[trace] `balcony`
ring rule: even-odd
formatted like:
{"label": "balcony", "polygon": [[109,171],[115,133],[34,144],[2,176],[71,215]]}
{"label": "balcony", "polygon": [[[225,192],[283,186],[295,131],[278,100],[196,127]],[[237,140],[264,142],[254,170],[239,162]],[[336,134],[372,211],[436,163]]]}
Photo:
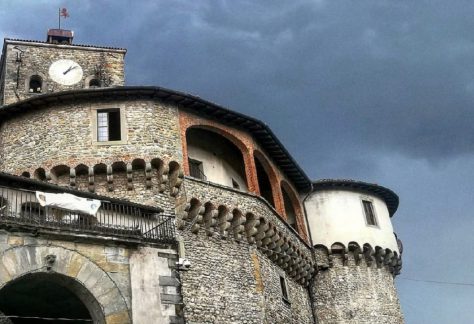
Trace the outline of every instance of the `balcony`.
{"label": "balcony", "polygon": [[[88,193],[83,193],[47,184],[42,184],[36,181],[17,177],[0,173],[0,227],[8,230],[29,231],[51,235],[70,236],[80,237],[84,239],[100,239],[134,243],[175,243],[175,225],[173,216],[164,215],[161,209],[125,202]],[[30,188],[39,186],[39,190],[46,192],[64,192],[71,193],[84,198],[93,198],[101,201],[101,206],[95,216],[85,214],[75,211],[48,206],[42,207],[36,196],[36,191]],[[15,182],[1,180],[10,180],[14,178]]]}

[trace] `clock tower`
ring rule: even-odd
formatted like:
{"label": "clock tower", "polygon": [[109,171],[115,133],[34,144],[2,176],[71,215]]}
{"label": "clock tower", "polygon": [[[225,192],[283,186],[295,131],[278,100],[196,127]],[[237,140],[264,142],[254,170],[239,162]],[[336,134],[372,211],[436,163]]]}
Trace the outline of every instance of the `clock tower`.
{"label": "clock tower", "polygon": [[39,41],[12,39],[5,38],[0,63],[0,106],[10,104],[36,96],[47,93],[88,88],[124,86],[124,57],[126,53],[126,49],[89,45],[79,45],[73,44],[73,31],[60,29],[49,29],[46,42]]}

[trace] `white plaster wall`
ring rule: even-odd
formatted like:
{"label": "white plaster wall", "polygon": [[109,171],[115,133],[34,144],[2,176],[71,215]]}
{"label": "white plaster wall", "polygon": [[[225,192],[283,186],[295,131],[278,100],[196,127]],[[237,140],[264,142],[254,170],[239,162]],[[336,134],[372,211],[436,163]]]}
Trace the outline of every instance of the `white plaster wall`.
{"label": "white plaster wall", "polygon": [[231,187],[232,187],[232,177],[239,185],[241,190],[247,190],[246,180],[240,173],[238,168],[243,166],[243,161],[241,157],[234,156],[231,148],[227,147],[225,141],[220,140],[219,135],[215,135],[214,138],[208,133],[203,133],[199,139],[188,140],[188,154],[189,158],[202,161],[203,165],[203,171],[208,181]]}
{"label": "white plaster wall", "polygon": [[162,291],[159,285],[159,276],[171,276],[171,271],[168,265],[168,258],[158,257],[158,252],[162,252],[175,254],[176,252],[172,250],[160,250],[153,248],[143,247],[134,252],[130,258],[130,270],[132,301],[132,311],[133,323],[160,323],[165,324],[170,322],[169,317],[175,315],[174,307],[165,307],[171,305],[163,305],[161,301],[161,295]]}
{"label": "white plaster wall", "polygon": [[[347,247],[349,242],[356,242],[362,247],[363,244],[368,243],[374,248],[377,246],[394,251],[399,252],[396,240],[393,233],[393,229],[387,207],[384,201],[376,196],[360,192],[345,190],[320,190],[312,193],[305,202],[309,226],[313,242],[313,245],[322,244],[329,248],[333,243],[338,242],[343,244]],[[378,226],[371,226],[367,225],[362,203],[362,199],[373,201],[372,202],[377,220]]]}

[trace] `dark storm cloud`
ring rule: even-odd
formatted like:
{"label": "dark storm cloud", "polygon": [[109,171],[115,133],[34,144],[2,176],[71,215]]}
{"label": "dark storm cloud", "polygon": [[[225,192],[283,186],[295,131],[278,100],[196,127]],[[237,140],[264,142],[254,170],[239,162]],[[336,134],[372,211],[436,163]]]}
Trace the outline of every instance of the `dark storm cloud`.
{"label": "dark storm cloud", "polygon": [[[317,150],[326,149],[331,156],[335,147],[360,146],[367,150],[395,150],[416,158],[441,159],[473,151],[474,135],[470,130],[474,112],[472,105],[474,89],[474,64],[470,61],[474,51],[471,34],[460,31],[472,30],[468,3],[451,7],[431,5],[421,2],[411,4],[396,2],[365,3],[300,1],[256,5],[251,2],[201,2],[193,7],[173,6],[169,3],[146,8],[147,27],[130,31],[128,41],[151,42],[156,50],[143,52],[136,49],[130,52],[132,83],[158,83],[196,93],[238,110],[266,119],[270,125],[278,125],[291,118],[293,124],[301,125],[298,131],[319,140]],[[274,111],[273,118],[268,116],[268,110]]]}

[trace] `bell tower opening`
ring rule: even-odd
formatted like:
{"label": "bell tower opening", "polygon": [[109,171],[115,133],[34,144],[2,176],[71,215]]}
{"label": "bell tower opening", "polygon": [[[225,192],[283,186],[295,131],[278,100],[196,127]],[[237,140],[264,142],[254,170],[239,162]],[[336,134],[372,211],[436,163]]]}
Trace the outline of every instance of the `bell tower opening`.
{"label": "bell tower opening", "polygon": [[98,323],[104,323],[104,317],[99,304],[88,290],[77,281],[66,276],[55,273],[31,273],[14,280],[3,287],[0,291],[0,311],[7,316],[11,316],[8,323],[20,324],[43,323],[67,323],[71,324]]}
{"label": "bell tower opening", "polygon": [[47,42],[52,44],[56,44],[71,45],[74,37],[74,35],[73,31],[69,30],[59,29],[49,29],[47,35]]}

